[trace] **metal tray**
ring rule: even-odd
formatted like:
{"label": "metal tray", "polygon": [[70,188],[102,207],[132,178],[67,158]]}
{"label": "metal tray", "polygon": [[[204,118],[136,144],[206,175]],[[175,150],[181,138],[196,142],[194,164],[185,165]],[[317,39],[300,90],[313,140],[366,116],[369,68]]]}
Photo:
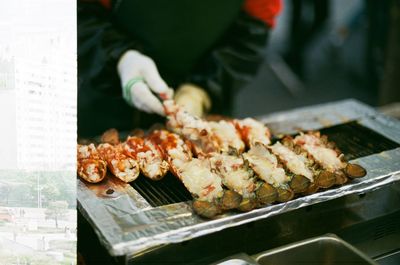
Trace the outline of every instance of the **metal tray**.
{"label": "metal tray", "polygon": [[234,255],[212,264],[213,265],[225,265],[229,264],[246,265],[265,265],[288,264],[318,264],[322,265],[347,264],[370,265],[376,265],[378,264],[365,254],[350,244],[340,238],[334,234],[328,234],[322,236],[311,238],[272,249],[264,251],[253,256],[249,256],[245,253],[241,253]]}
{"label": "metal tray", "polygon": [[353,246],[333,234],[327,235],[309,239],[266,251],[254,256],[254,258],[259,265],[290,264],[318,264],[322,265],[343,264],[374,265],[378,264]]}
{"label": "metal tray", "polygon": [[[112,177],[99,184],[89,184],[78,180],[78,209],[93,227],[101,242],[108,250],[112,256],[135,256],[143,254],[167,244],[180,242],[235,226],[266,218],[296,209],[351,194],[365,193],[382,187],[400,179],[400,122],[377,113],[374,109],[354,100],[346,100],[339,102],[314,106],[266,116],[259,118],[270,126],[274,134],[282,134],[295,133],[299,130],[321,129],[327,127],[353,121],[381,135],[396,145],[383,146],[383,151],[360,157],[351,161],[358,163],[367,169],[368,175],[361,179],[353,181],[343,186],[320,192],[284,203],[271,205],[245,213],[231,212],[223,215],[213,220],[206,220],[193,213],[190,201],[169,204],[158,206],[152,203],[131,185],[123,183]],[[113,190],[113,194],[107,194],[109,189]]]}

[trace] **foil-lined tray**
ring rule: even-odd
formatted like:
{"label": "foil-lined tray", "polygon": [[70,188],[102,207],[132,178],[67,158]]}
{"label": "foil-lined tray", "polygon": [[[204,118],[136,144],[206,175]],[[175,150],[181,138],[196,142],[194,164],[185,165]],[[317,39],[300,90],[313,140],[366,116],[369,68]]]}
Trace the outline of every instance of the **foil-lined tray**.
{"label": "foil-lined tray", "polygon": [[[93,227],[101,242],[112,256],[135,256],[143,254],[167,244],[180,242],[235,226],[266,218],[299,208],[345,196],[351,194],[365,193],[400,180],[400,147],[356,159],[351,161],[359,164],[367,170],[367,176],[352,181],[346,185],[298,198],[288,202],[266,206],[246,213],[230,212],[211,220],[204,219],[196,215],[192,210],[190,201],[156,207],[152,207],[131,185],[124,183],[113,177],[107,178],[104,182],[97,184],[90,184],[79,180],[77,193],[79,210]],[[394,142],[400,143],[400,122],[378,113],[373,109],[355,100],[346,100],[337,102],[308,107],[259,117],[262,121],[267,123],[275,135],[294,133],[300,130],[315,130],[356,120],[360,124],[380,134]]]}

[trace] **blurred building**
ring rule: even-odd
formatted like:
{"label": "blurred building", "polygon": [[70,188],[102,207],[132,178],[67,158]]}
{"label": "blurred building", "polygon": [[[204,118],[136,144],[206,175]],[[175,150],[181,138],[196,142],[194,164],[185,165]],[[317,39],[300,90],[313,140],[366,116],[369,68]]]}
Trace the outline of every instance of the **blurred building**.
{"label": "blurred building", "polygon": [[[76,58],[70,56],[75,53],[76,46],[75,25],[65,25],[66,32],[60,32],[59,23],[57,28],[48,24],[48,20],[61,21],[70,21],[59,14],[52,12],[50,8],[58,5],[51,5],[46,10],[46,5],[37,6],[27,1],[15,1],[15,7],[8,9],[8,13],[1,13],[3,19],[0,28],[9,38],[0,42],[0,83],[1,103],[0,107],[2,119],[6,121],[6,125],[3,131],[6,137],[1,137],[0,144],[7,146],[0,154],[0,169],[49,170],[61,170],[68,169],[75,170],[75,149],[71,148],[76,142]],[[35,10],[41,8],[40,12],[31,12],[27,13],[24,20],[14,20],[14,12],[19,12],[18,10]]]}

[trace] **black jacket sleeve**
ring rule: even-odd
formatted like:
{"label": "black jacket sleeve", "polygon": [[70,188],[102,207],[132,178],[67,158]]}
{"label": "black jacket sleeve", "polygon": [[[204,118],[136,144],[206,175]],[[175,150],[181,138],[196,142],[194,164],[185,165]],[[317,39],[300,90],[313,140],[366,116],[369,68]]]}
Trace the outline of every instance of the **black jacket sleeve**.
{"label": "black jacket sleeve", "polygon": [[207,90],[211,97],[213,102],[212,112],[229,115],[232,109],[232,103],[234,92],[243,87],[253,79],[257,72],[265,57],[267,40],[269,33],[269,29],[264,22],[250,16],[243,11],[225,35],[221,39],[218,43],[194,70],[188,81],[201,86]]}
{"label": "black jacket sleeve", "polygon": [[[111,20],[111,14],[103,7],[98,3],[78,1],[78,66],[79,84],[84,86],[89,81],[99,89],[107,90],[115,81],[119,81],[116,66],[119,59],[122,54],[129,49],[141,50],[140,45],[132,39],[127,37],[127,34],[123,32],[114,25]],[[106,76],[108,78],[102,78]]]}
{"label": "black jacket sleeve", "polygon": [[127,130],[141,125],[138,117],[141,115],[136,109],[132,108],[124,101],[119,77],[117,71],[117,63],[120,57],[126,50],[130,49],[141,50],[140,46],[115,26],[111,19],[111,14],[104,8],[96,2],[84,2],[78,1],[78,135],[82,137],[91,137],[100,134],[107,129],[112,128],[116,128],[120,130]]}

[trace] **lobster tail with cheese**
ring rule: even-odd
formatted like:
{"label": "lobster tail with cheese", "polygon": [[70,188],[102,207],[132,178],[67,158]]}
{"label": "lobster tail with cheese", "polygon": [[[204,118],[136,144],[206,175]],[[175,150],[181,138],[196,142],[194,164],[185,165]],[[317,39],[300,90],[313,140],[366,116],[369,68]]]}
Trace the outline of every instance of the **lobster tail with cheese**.
{"label": "lobster tail with cheese", "polygon": [[126,142],[123,145],[125,153],[130,157],[136,160],[139,164],[140,169],[143,175],[153,180],[158,180],[164,177],[167,172],[168,172],[169,166],[168,162],[164,160],[161,152],[159,149],[152,141],[138,137],[132,136],[127,138]]}
{"label": "lobster tail with cheese", "polygon": [[317,162],[313,156],[296,143],[296,140],[289,136],[286,136],[283,140],[284,145],[295,152],[298,155],[302,156],[305,160],[307,165],[313,173],[314,177],[314,182],[312,182],[310,186],[305,193],[306,194],[314,193],[320,188],[328,188],[332,186],[336,183],[336,178],[335,174],[331,171],[325,169]]}
{"label": "lobster tail with cheese", "polygon": [[80,177],[86,181],[92,183],[97,183],[103,180],[106,175],[107,169],[107,165],[105,161],[100,157],[94,144],[87,145],[77,145],[77,172]]}
{"label": "lobster tail with cheese", "polygon": [[287,175],[285,171],[280,165],[276,156],[271,153],[266,146],[260,143],[256,143],[249,151],[243,154],[243,156],[249,164],[256,174],[256,176],[270,185],[275,189],[277,193],[276,200],[280,202],[284,202],[289,200],[293,198],[294,194],[288,185],[291,178]]}
{"label": "lobster tail with cheese", "polygon": [[247,119],[239,120],[234,120],[234,123],[243,140],[248,148],[250,148],[256,144],[256,143],[260,143],[265,145],[269,145],[271,142],[271,134],[268,128],[262,123],[254,119],[250,118],[245,118]]}
{"label": "lobster tail with cheese", "polygon": [[168,161],[170,169],[174,175],[177,175],[177,171],[179,166],[180,166],[184,163],[189,162],[192,158],[192,154],[190,144],[186,142],[180,137],[178,135],[165,130],[154,130],[148,137],[149,141],[158,146],[165,160]]}
{"label": "lobster tail with cheese", "polygon": [[211,163],[211,166],[221,178],[224,185],[229,189],[239,194],[243,197],[243,200],[237,209],[244,211],[248,211],[259,205],[262,205],[274,202],[277,195],[276,190],[269,185],[255,178],[253,170],[248,165],[242,156],[223,154],[212,154],[209,159]]}
{"label": "lobster tail with cheese", "polygon": [[[353,164],[347,163],[342,160],[343,156],[338,149],[333,147],[335,146],[331,143],[329,143],[326,136],[321,136],[319,132],[310,132],[306,134],[300,134],[294,138],[294,143],[298,146],[310,156],[320,168],[321,170],[319,177],[320,178],[328,176],[334,176],[336,184],[343,184],[347,181],[347,177],[354,178],[361,177],[365,176],[366,172],[361,166]],[[325,187],[327,188],[331,186],[326,185]]]}
{"label": "lobster tail with cheese", "polygon": [[297,154],[289,148],[280,142],[276,142],[274,145],[268,146],[271,151],[279,160],[290,174],[291,179],[289,185],[295,193],[300,193],[306,191],[314,180],[313,174],[312,170],[308,167],[307,162],[305,157]]}
{"label": "lobster tail with cheese", "polygon": [[209,124],[205,121],[197,117],[193,116],[187,112],[182,108],[176,104],[173,100],[167,100],[163,103],[164,105],[164,109],[168,119],[167,126],[169,129],[178,134],[193,144],[193,148],[197,156],[203,156],[209,153],[214,152],[218,152],[219,150],[218,140],[213,133]]}
{"label": "lobster tail with cheese", "polygon": [[[214,153],[209,155],[208,159],[214,172],[221,178],[222,182],[229,190],[225,192],[221,202],[223,209],[236,208],[247,211],[252,209],[257,206],[255,196],[256,184],[253,177],[253,173],[251,169],[247,167],[241,157],[225,154]],[[253,203],[248,203],[244,206],[242,203],[243,199]]]}
{"label": "lobster tail with cheese", "polygon": [[181,181],[194,198],[193,207],[198,214],[209,218],[221,213],[222,209],[219,204],[224,195],[224,191],[221,180],[216,174],[211,171],[210,162],[206,159],[202,159],[192,158],[190,149],[182,139],[178,135],[165,131],[154,131],[148,138],[161,147],[174,175]]}
{"label": "lobster tail with cheese", "polygon": [[140,171],[138,164],[133,158],[126,156],[122,145],[118,145],[114,146],[107,143],[103,143],[98,146],[97,149],[100,155],[107,163],[109,169],[116,177],[125,182],[131,182],[135,180],[139,175]]}
{"label": "lobster tail with cheese", "polygon": [[215,136],[218,141],[220,147],[219,151],[223,153],[231,152],[233,150],[239,154],[243,153],[245,146],[244,142],[242,141],[241,136],[235,127],[233,123],[229,121],[222,120],[217,122],[212,121],[208,122],[212,132]]}

